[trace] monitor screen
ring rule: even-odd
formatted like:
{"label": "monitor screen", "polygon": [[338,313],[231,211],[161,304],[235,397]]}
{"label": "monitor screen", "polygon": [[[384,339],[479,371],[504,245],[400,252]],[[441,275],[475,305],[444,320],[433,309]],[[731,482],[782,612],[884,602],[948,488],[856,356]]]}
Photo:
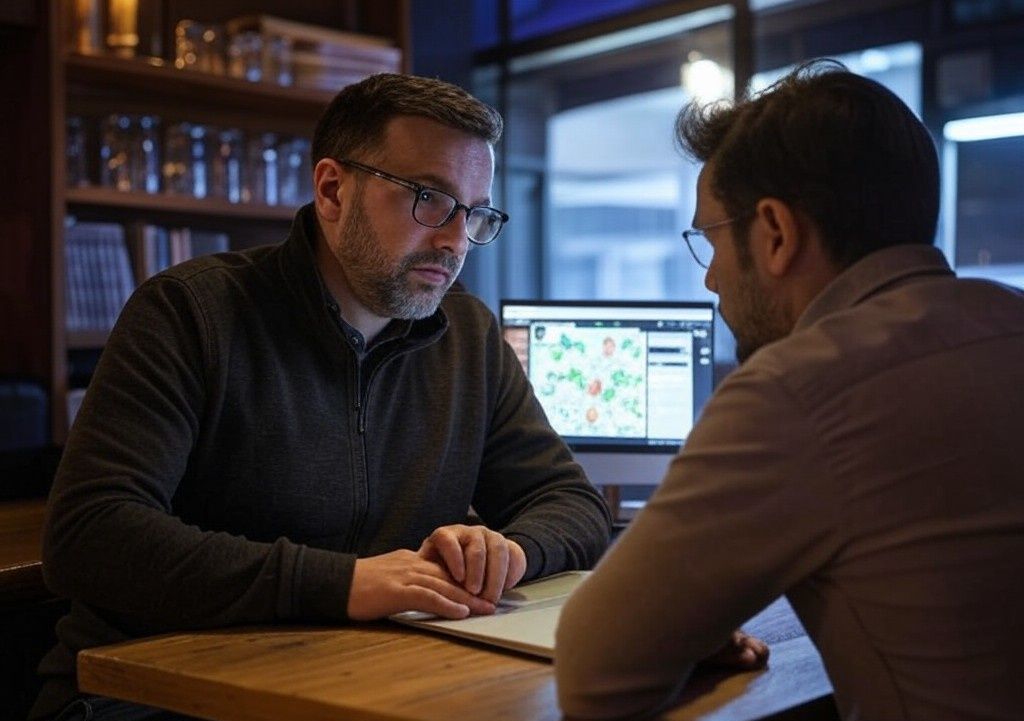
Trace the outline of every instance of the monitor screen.
{"label": "monitor screen", "polygon": [[[698,413],[713,391],[714,305],[700,302],[536,301],[505,300],[500,306],[504,336],[519,358],[551,424],[576,453],[578,461],[585,452],[674,455],[689,434]],[[657,484],[661,476],[650,478],[625,478],[605,482]]]}

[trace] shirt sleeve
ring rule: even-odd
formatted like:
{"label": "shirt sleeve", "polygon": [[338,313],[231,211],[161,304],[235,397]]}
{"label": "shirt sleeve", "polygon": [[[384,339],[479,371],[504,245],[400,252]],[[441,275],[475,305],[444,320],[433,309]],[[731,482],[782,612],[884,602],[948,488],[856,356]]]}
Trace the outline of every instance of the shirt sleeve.
{"label": "shirt sleeve", "polygon": [[498,365],[497,393],[473,505],[484,521],[520,545],[527,556],[526,580],[567,570],[590,569],[608,546],[612,518],[602,497],[589,482],[562,439],[551,427],[514,351],[500,336],[496,323],[491,324],[490,334]]}
{"label": "shirt sleeve", "polygon": [[124,630],[138,633],[298,618],[344,618],[354,557],[310,548],[281,539],[271,543],[257,543],[235,535],[209,531],[187,524],[173,514],[173,498],[199,436],[206,398],[206,369],[210,354],[204,317],[186,284],[172,276],[159,276],[142,285],[127,304],[109,338],[74,425],[50,495],[43,550],[45,580],[54,592],[114,615]]}
{"label": "shirt sleeve", "polygon": [[643,717],[659,712],[674,701],[696,663],[718,649],[739,625],[826,561],[833,551],[834,513],[828,490],[829,476],[819,457],[820,447],[812,425],[791,396],[770,375],[745,368],[734,373],[718,390],[649,503],[564,608],[557,632],[555,667],[560,705],[567,716],[593,719]]}

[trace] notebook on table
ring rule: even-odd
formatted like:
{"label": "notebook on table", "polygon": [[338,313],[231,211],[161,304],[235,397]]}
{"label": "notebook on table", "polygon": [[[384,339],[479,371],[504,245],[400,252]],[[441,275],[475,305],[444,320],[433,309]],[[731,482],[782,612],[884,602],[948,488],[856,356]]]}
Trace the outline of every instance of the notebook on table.
{"label": "notebook on table", "polygon": [[426,613],[413,611],[397,614],[391,617],[393,621],[434,632],[450,635],[549,659],[554,657],[555,632],[562,607],[570,594],[589,573],[588,571],[569,571],[518,586],[503,595],[494,614],[487,616],[473,616],[458,620],[448,620]]}

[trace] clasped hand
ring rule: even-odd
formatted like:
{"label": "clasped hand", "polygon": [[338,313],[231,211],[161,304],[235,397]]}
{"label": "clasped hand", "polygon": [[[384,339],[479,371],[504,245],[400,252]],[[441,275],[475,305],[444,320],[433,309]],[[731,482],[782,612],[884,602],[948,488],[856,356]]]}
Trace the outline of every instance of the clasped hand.
{"label": "clasped hand", "polygon": [[463,618],[471,614],[493,614],[500,595],[520,581],[526,570],[525,552],[518,544],[483,526],[450,525],[437,528],[416,552],[404,549],[356,560],[348,604],[348,616],[354,620],[372,620],[409,610],[429,612],[445,618]]}

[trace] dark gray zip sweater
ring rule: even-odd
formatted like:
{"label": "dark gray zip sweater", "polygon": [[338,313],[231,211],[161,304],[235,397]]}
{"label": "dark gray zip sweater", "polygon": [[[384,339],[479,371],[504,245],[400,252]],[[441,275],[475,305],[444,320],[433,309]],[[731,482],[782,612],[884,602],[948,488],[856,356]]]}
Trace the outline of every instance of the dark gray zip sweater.
{"label": "dark gray zip sweater", "polygon": [[72,612],[57,625],[59,645],[44,661],[40,671],[51,678],[35,712],[51,711],[73,695],[73,653],[82,648],[170,630],[293,620],[344,621],[355,558],[415,547],[436,527],[464,521],[470,503],[487,524],[520,543],[529,559],[526,578],[593,565],[608,542],[610,522],[606,508],[547,421],[516,359],[487,308],[469,293],[450,291],[438,312],[373,346],[366,379],[324,296],[314,260],[315,214],[309,205],[300,211],[285,244],[193,260],[150,279],[131,298],[111,335],[70,436],[51,495],[44,544],[44,576],[54,593],[72,598]]}

